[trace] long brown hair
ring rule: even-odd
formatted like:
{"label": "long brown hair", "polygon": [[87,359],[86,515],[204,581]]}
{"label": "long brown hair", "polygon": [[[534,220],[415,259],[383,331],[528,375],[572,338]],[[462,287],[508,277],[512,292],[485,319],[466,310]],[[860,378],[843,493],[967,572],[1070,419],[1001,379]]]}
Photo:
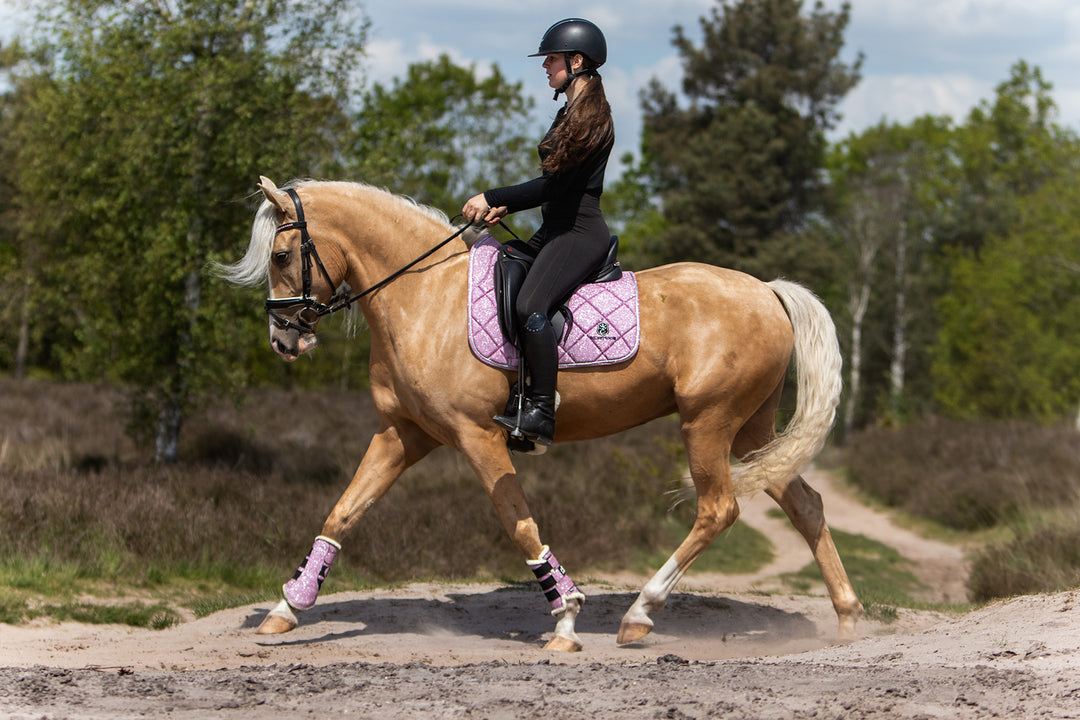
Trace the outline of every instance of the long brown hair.
{"label": "long brown hair", "polygon": [[594,151],[610,140],[613,134],[613,122],[610,105],[606,98],[600,75],[593,69],[587,71],[589,80],[585,82],[572,102],[559,111],[556,124],[543,145],[553,151],[542,161],[541,169],[551,172],[557,172],[581,163]]}

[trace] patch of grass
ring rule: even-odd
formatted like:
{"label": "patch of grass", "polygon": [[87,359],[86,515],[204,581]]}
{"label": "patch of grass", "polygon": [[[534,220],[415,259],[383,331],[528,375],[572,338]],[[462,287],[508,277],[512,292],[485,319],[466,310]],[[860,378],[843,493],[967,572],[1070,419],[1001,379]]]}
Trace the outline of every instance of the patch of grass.
{"label": "patch of grass", "polygon": [[[730,575],[753,573],[768,565],[775,557],[774,546],[764,534],[745,523],[736,521],[733,526],[720,535],[691,566],[689,572],[691,576],[696,572],[710,572]],[[642,574],[650,574],[659,569],[691,529],[691,525],[676,517],[670,515],[662,524],[664,542],[657,549],[638,553],[629,564],[629,569]]]}
{"label": "patch of grass", "polygon": [[119,624],[159,630],[167,628],[179,623],[181,618],[175,610],[164,604],[149,605],[139,602],[131,602],[118,605],[78,603],[66,603],[58,605],[43,605],[28,611],[26,615],[27,619],[39,617],[48,617],[60,622],[69,621],[92,624]]}
{"label": "patch of grass", "polygon": [[868,619],[888,624],[895,622],[899,619],[899,614],[897,608],[893,605],[885,603],[880,603],[868,597],[862,601],[864,609],[864,616]]}
{"label": "patch of grass", "polygon": [[734,525],[722,534],[702,555],[692,566],[692,570],[706,571],[727,574],[747,574],[755,572],[765,567],[775,559],[774,545],[764,534],[745,523],[736,521]]}
{"label": "patch of grass", "polygon": [[8,595],[0,596],[0,623],[9,624],[19,624],[25,621],[29,606],[25,599]]}
{"label": "patch of grass", "polygon": [[78,586],[84,576],[82,569],[78,563],[55,558],[45,549],[38,553],[29,556],[1,553],[8,555],[0,564],[0,586],[15,590],[51,596],[70,594],[71,588]]}

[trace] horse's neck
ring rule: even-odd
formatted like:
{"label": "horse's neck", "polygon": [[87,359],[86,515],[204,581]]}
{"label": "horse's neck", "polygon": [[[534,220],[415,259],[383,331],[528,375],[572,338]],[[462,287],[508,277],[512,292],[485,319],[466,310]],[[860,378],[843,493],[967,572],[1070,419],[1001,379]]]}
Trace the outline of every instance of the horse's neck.
{"label": "horse's neck", "polygon": [[[467,273],[467,248],[463,240],[456,238],[449,243],[364,299],[361,306],[373,331],[379,326],[385,326],[387,332],[393,332],[394,318],[407,317],[412,318],[431,317],[427,322],[435,322],[438,314],[447,310],[446,301],[459,289],[463,291]],[[360,219],[350,227],[365,229],[349,235],[348,261],[350,277],[349,282],[355,292],[368,289],[392,276],[445,240],[454,232],[425,217],[402,217],[386,215],[373,220],[369,217]]]}
{"label": "horse's neck", "polygon": [[[349,211],[341,215],[336,223],[342,238],[343,250],[348,265],[349,283],[355,288],[368,288],[397,272],[437,245],[454,231],[412,207],[402,207],[394,198],[385,198],[375,192],[373,199],[361,197],[360,201],[346,205]],[[421,268],[449,255],[450,251],[445,248],[417,266]]]}

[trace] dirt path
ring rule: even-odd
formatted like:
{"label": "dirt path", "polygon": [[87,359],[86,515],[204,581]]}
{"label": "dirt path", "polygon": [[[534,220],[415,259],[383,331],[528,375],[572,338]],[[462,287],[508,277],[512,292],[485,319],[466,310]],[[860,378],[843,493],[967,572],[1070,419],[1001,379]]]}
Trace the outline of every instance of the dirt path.
{"label": "dirt path", "polygon": [[[960,603],[966,601],[966,580],[970,569],[963,548],[924,538],[895,524],[887,513],[870,508],[854,499],[850,492],[842,488],[832,473],[814,470],[806,474],[807,482],[822,495],[829,528],[862,535],[890,546],[912,562],[912,572],[927,586],[922,600],[944,603]],[[777,506],[765,493],[760,493],[741,505],[740,519],[767,535],[776,547],[776,559],[772,564],[754,575],[729,577],[732,584],[745,583],[747,587],[771,586],[769,581],[781,574],[797,571],[808,563],[806,543],[784,517],[770,517],[767,513]]]}
{"label": "dirt path", "polygon": [[[554,624],[533,587],[486,584],[415,584],[399,589],[328,595],[303,616],[301,628],[283,637],[260,637],[252,633],[270,604],[233,609],[162,631],[40,622],[24,627],[0,626],[0,676],[0,718],[173,717],[291,717],[297,716],[526,718],[554,714],[562,718],[851,717],[969,718],[998,717],[1080,718],[1080,592],[1012,599],[956,619],[929,612],[902,611],[896,623],[860,622],[863,641],[835,645],[835,617],[826,597],[759,593],[754,588],[775,587],[774,575],[803,567],[811,559],[804,542],[784,521],[766,515],[771,502],[763,496],[745,505],[742,519],[770,535],[777,547],[777,562],[754,576],[691,575],[656,617],[656,631],[639,644],[617,648],[613,636],[642,579],[629,576],[582,582],[588,600],[578,625],[586,651],[572,655],[552,654],[541,649]],[[884,541],[915,562],[915,571],[943,599],[960,600],[966,568],[960,550],[914,536],[852,500],[825,475],[815,472],[808,480],[824,495],[830,526]]]}

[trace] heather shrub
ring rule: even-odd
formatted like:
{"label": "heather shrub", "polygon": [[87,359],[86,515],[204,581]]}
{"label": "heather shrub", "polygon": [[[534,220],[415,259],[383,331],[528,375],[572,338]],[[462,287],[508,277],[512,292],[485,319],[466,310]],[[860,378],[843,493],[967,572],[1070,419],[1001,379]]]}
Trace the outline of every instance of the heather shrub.
{"label": "heather shrub", "polygon": [[1080,436],[1070,427],[1049,427],[1017,421],[956,421],[932,418],[903,428],[871,428],[856,434],[848,447],[848,461],[852,482],[889,505],[959,530],[975,530],[1014,521],[1030,508],[1056,507],[1076,500],[1080,491]]}
{"label": "heather shrub", "polygon": [[1044,517],[1020,523],[1012,540],[995,543],[981,550],[974,559],[968,582],[969,598],[977,602],[1016,595],[1058,591],[1080,586],[1080,504],[1069,509]]}
{"label": "heather shrub", "polygon": [[[234,585],[254,588],[280,582],[301,559],[352,475],[378,425],[368,393],[260,391],[238,407],[224,401],[189,419],[182,436],[181,461],[171,466],[155,466],[125,436],[110,391],[92,387],[6,381],[0,409],[9,421],[0,434],[0,558],[6,558],[8,576],[17,571],[41,575],[128,579],[149,583],[171,576],[222,579]],[[577,569],[621,566],[643,548],[671,552],[681,537],[673,536],[665,492],[679,483],[683,460],[677,422],[668,418],[609,439],[553,447],[545,457],[515,457],[520,479],[544,535],[563,562]],[[442,448],[408,471],[368,513],[347,541],[331,578],[366,578],[383,582],[437,575],[454,578],[488,575],[527,580],[531,577],[474,474],[458,454]]]}
{"label": "heather shrub", "polygon": [[1080,585],[1080,436],[1072,426],[1049,427],[1017,421],[952,421],[934,418],[900,429],[873,428],[857,434],[847,452],[852,482],[891,506],[965,532],[993,528],[1009,537],[974,550],[968,583],[969,599],[977,602],[1019,594],[1055,591]]}

